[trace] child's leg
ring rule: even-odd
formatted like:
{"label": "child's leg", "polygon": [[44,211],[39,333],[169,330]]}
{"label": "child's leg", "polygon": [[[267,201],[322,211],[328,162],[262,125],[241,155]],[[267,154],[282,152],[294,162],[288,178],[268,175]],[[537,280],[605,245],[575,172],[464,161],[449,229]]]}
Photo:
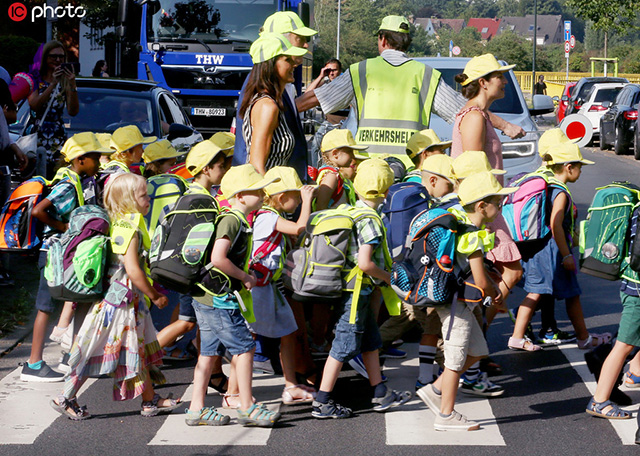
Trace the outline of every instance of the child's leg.
{"label": "child's leg", "polygon": [[330,317],[330,310],[326,303],[322,302],[314,302],[312,317],[310,322],[312,338],[312,343],[317,347],[322,347],[327,341],[326,337],[328,330],[328,325]]}
{"label": "child's leg", "polygon": [[536,293],[529,293],[525,298],[518,309],[514,331],[512,337],[515,339],[520,339],[524,338],[527,327],[530,321],[541,295]]}
{"label": "child's leg", "polygon": [[146,375],[142,395],[141,394],[143,411],[146,411],[157,407],[157,409],[174,409],[179,402],[180,404],[180,399],[164,398],[159,398],[157,403],[153,406],[148,403],[153,403],[156,393],[153,386],[152,380],[147,367],[143,371]]}
{"label": "child's leg", "polygon": [[[71,323],[74,315],[74,308],[73,302],[65,302],[57,324],[54,330],[54,334],[59,335],[61,338],[62,335]],[[75,325],[78,327],[81,325]]]}
{"label": "child's leg", "polygon": [[253,349],[248,352],[238,355],[234,355],[232,359],[232,364],[235,364],[236,377],[237,381],[240,398],[241,409],[248,410],[253,404],[252,388],[253,358],[254,351]]}
{"label": "child's leg", "polygon": [[629,363],[629,370],[636,375],[640,375],[640,350],[632,359]]}
{"label": "child's leg", "polygon": [[318,399],[321,403],[321,394],[328,394],[332,392],[340,372],[343,366],[343,362],[338,361],[330,355],[329,356],[325,364],[323,371]]}
{"label": "child's leg", "polygon": [[548,330],[552,330],[554,333],[558,331],[557,322],[555,318],[555,300],[552,295],[546,295],[542,295],[539,302],[539,306],[541,313],[541,322],[542,326],[540,334],[542,337]]}
{"label": "child's leg", "polygon": [[580,298],[579,295],[571,298],[567,298],[565,301],[567,313],[571,321],[575,331],[578,340],[585,340],[589,337],[589,333],[586,327],[583,314]]}
{"label": "child's leg", "polygon": [[209,356],[199,355],[197,364],[194,370],[193,390],[191,403],[189,408],[193,411],[200,411],[204,406],[204,401],[214,362],[214,356]]}
{"label": "child's leg", "polygon": [[44,346],[45,336],[49,319],[50,313],[38,310],[34,323],[32,335],[32,340],[31,353],[28,362],[30,364],[35,364],[42,360]]}
{"label": "child's leg", "polygon": [[371,386],[375,386],[382,383],[381,369],[380,366],[379,353],[377,349],[373,351],[367,351],[362,353],[363,362],[365,366],[369,379]]}
{"label": "child's leg", "polygon": [[292,400],[301,399],[312,399],[310,392],[297,385],[295,370],[295,357],[297,345],[297,338],[295,332],[281,338],[280,351],[280,355],[284,378],[285,380],[285,390],[290,395]]}
{"label": "child's leg", "polygon": [[433,385],[436,389],[441,391],[442,402],[441,403],[440,413],[444,415],[450,415],[454,408],[458,387],[461,375],[464,372],[472,365],[480,360],[482,358],[468,356],[463,368],[459,371],[455,371],[445,367],[445,368],[441,376],[435,381]]}
{"label": "child's leg", "polygon": [[311,384],[315,383],[316,377],[316,367],[313,361],[309,347],[306,328],[306,322],[302,303],[288,297],[287,300],[293,312],[298,329],[293,334],[295,341],[294,355],[295,365],[295,371],[304,375]]}
{"label": "child's leg", "polygon": [[438,337],[437,335],[423,334],[420,341],[419,348],[419,371],[418,382],[424,385],[433,381],[436,376],[435,365],[435,357],[437,349]]}
{"label": "child's leg", "polygon": [[[618,340],[615,344],[610,353],[603,364],[595,393],[593,397],[596,402],[603,402],[608,400],[617,380],[619,373],[625,362],[626,358],[633,349],[633,346],[622,342]],[[605,413],[612,407],[606,407],[602,412]]]}

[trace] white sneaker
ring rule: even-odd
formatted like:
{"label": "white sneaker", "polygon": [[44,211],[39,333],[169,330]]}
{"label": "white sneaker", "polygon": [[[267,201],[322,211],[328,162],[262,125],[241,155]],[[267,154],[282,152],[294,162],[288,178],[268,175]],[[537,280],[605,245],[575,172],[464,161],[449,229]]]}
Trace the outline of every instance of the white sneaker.
{"label": "white sneaker", "polygon": [[469,431],[478,430],[480,427],[478,423],[467,419],[465,416],[454,410],[448,417],[443,417],[438,413],[436,416],[434,424],[434,429],[440,431]]}
{"label": "white sneaker", "polygon": [[72,345],[73,329],[73,321],[67,328],[63,330],[55,326],[49,338],[53,341],[59,343],[64,350],[70,350]]}

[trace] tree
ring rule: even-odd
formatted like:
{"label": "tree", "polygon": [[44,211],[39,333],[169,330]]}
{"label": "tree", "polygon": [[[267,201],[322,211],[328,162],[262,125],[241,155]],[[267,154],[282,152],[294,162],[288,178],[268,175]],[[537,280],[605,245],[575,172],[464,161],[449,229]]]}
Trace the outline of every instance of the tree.
{"label": "tree", "polygon": [[453,41],[454,45],[460,47],[461,51],[460,57],[471,57],[481,55],[484,51],[484,47],[481,41],[481,36],[477,29],[468,26],[459,33],[455,32],[449,28],[442,28],[438,31],[439,37],[435,45],[436,51],[442,55],[449,56],[449,45],[450,41]]}
{"label": "tree", "polygon": [[504,60],[510,64],[516,64],[519,71],[531,70],[532,53],[531,51],[532,43],[511,31],[507,30],[492,39],[486,46],[486,52],[493,53],[499,60]]}

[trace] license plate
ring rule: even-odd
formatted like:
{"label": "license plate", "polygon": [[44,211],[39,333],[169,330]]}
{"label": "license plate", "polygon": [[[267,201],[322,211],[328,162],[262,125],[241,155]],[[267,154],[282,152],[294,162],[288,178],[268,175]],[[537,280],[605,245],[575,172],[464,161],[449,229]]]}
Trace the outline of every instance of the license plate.
{"label": "license plate", "polygon": [[209,117],[210,116],[226,116],[226,108],[191,108],[191,115],[205,116]]}

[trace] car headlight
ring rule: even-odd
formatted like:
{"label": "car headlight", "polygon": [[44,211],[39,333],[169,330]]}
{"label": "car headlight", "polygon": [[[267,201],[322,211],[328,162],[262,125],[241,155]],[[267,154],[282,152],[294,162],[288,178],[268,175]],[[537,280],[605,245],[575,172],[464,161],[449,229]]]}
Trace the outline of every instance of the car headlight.
{"label": "car headlight", "polygon": [[534,154],[536,149],[536,143],[533,141],[526,141],[520,142],[514,141],[516,142],[502,143],[502,153],[504,158],[510,158],[523,157],[530,156]]}

